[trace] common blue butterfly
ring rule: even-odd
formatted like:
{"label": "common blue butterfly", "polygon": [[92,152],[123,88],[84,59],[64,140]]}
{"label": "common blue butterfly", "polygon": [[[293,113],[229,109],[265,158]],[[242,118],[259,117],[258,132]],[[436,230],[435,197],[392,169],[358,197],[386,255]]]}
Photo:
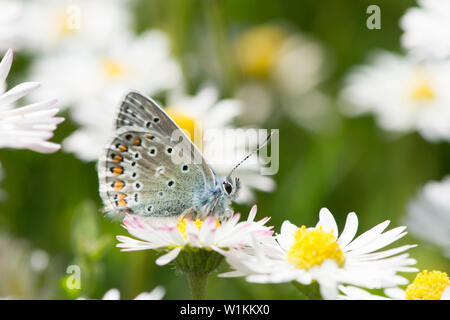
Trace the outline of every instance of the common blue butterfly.
{"label": "common blue butterfly", "polygon": [[[150,217],[177,217],[181,215],[196,218],[203,218],[210,215],[222,218],[232,214],[231,203],[236,196],[240,186],[238,178],[232,179],[230,175],[224,178],[219,178],[205,160],[198,149],[166,112],[151,99],[137,92],[129,92],[121,103],[115,125],[115,132],[113,138],[98,163],[100,194],[107,212],[113,216],[126,213]],[[173,154],[181,151],[186,152],[178,163],[173,161]],[[174,136],[180,137],[181,141],[174,141]]]}

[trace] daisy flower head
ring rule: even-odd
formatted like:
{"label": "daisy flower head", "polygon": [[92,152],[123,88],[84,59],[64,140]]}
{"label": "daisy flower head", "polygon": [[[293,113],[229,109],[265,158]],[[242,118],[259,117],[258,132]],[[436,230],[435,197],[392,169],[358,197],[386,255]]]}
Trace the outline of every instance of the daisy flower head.
{"label": "daisy flower head", "polygon": [[227,261],[235,270],[221,276],[246,276],[247,281],[262,283],[277,283],[294,281],[303,285],[309,285],[316,281],[319,285],[322,298],[327,299],[336,299],[338,292],[338,285],[344,283],[371,288],[391,287],[400,284],[408,283],[406,279],[396,273],[417,271],[409,266],[417,262],[404,252],[414,245],[406,245],[382,251],[377,251],[391,244],[405,235],[405,227],[398,227],[383,233],[390,221],[383,222],[355,238],[359,221],[355,213],[349,213],[344,229],[340,235],[333,215],[325,207],[320,211],[318,224],[314,228],[298,227],[288,221],[283,223],[279,234],[270,241],[256,243],[251,250],[230,250],[225,256]]}
{"label": "daisy flower head", "polygon": [[[318,41],[296,30],[281,24],[269,23],[249,28],[237,36],[234,45],[235,59],[237,67],[243,77],[242,83],[236,90],[236,96],[245,102],[244,114],[241,118],[250,123],[261,123],[267,120],[274,111],[275,106],[282,106],[289,115],[297,120],[298,103],[293,103],[304,95],[315,91],[318,84],[326,78],[327,72],[325,51]],[[280,105],[280,95],[283,101]]]}
{"label": "daisy flower head", "polygon": [[409,8],[400,21],[400,25],[404,32],[401,39],[402,45],[411,52],[412,55],[422,59],[441,59],[450,57],[450,3],[445,0],[418,0],[419,7]]}
{"label": "daisy flower head", "polygon": [[[236,164],[251,152],[257,149],[258,136],[251,134],[253,130],[238,129],[233,127],[232,122],[234,118],[242,114],[242,102],[237,99],[219,99],[219,92],[215,87],[208,85],[200,89],[195,96],[186,95],[182,90],[174,90],[169,93],[165,110],[171,117],[187,134],[203,154],[218,176],[227,176]],[[255,155],[247,160],[238,167],[234,174],[241,180],[241,186],[236,202],[241,203],[249,203],[255,200],[252,189],[269,192],[275,188],[275,183],[272,178],[261,174],[262,161]]]}
{"label": "daisy flower head", "polygon": [[81,109],[85,112],[89,112],[91,106],[86,102],[101,98],[107,98],[117,105],[117,100],[131,89],[138,90],[148,94],[153,94],[159,91],[171,89],[179,84],[181,77],[180,67],[170,54],[170,41],[166,34],[162,31],[154,29],[145,32],[137,36],[131,35],[114,39],[107,43],[105,47],[96,50],[92,50],[85,46],[72,50],[67,50],[38,57],[31,67],[31,74],[40,78],[46,89],[59,94],[61,102],[66,107],[70,106],[74,109]]}
{"label": "daisy flower head", "polygon": [[339,286],[340,291],[343,293],[339,295],[339,299],[354,300],[450,300],[450,279],[447,274],[447,273],[435,270],[431,271],[424,270],[417,274],[413,282],[406,287],[406,289],[397,288],[388,288],[384,290],[385,297],[383,296],[372,294],[365,290],[354,286]]}
{"label": "daisy flower head", "polygon": [[432,181],[425,184],[416,197],[412,199],[408,207],[408,211],[404,220],[411,234],[442,249],[446,257],[450,257],[450,176],[446,176],[442,181]]}
{"label": "daisy flower head", "polygon": [[248,29],[238,36],[235,43],[235,53],[237,64],[241,72],[247,77],[266,80],[269,79],[285,93],[295,93],[304,92],[310,89],[323,79],[324,52],[320,45],[313,40],[299,32],[293,32],[280,25],[274,24],[265,24]]}
{"label": "daisy flower head", "polygon": [[13,54],[12,50],[8,50],[4,56],[0,63],[0,148],[24,148],[43,153],[51,153],[60,149],[60,145],[48,141],[53,135],[53,131],[57,128],[55,127],[65,119],[60,117],[54,117],[60,110],[54,107],[56,99],[49,99],[34,103],[21,107],[15,108],[15,103],[20,99],[40,87],[38,82],[27,82],[19,84],[6,92],[6,79],[10,71],[13,59]]}
{"label": "daisy flower head", "polygon": [[[66,151],[75,153],[78,158],[85,161],[97,160],[113,131],[114,117],[121,98],[132,89],[151,95],[177,87],[181,79],[181,70],[177,62],[171,57],[169,39],[163,31],[153,30],[142,33],[138,36],[108,42],[108,47],[100,50],[89,50],[81,48],[67,52],[60,52],[39,57],[34,62],[31,73],[41,80],[47,91],[57,92],[62,106],[70,107],[71,116],[80,127],[62,143]],[[38,98],[47,92],[40,92]]]}
{"label": "daisy flower head", "polygon": [[202,249],[208,251],[215,251],[220,253],[231,248],[242,248],[250,245],[251,240],[251,236],[254,232],[259,237],[267,237],[272,235],[272,227],[265,226],[269,218],[264,218],[258,221],[254,221],[257,209],[255,205],[251,210],[246,221],[240,221],[240,213],[233,215],[229,220],[221,221],[209,215],[205,220],[194,220],[187,218],[160,220],[128,215],[123,219],[123,227],[133,236],[139,239],[138,240],[125,236],[116,236],[120,243],[116,245],[124,251],[149,250],[147,249],[169,251],[156,260],[157,265],[165,265],[177,258],[180,252],[192,249]]}
{"label": "daisy flower head", "polygon": [[446,88],[450,85],[450,61],[436,62],[424,62],[420,63],[410,57],[406,57],[386,52],[378,52],[373,56],[369,65],[355,68],[348,76],[344,87],[341,93],[343,100],[347,102],[343,107],[343,111],[352,117],[365,113],[373,113],[376,117],[378,124],[384,129],[397,132],[408,132],[416,130],[426,139],[433,142],[441,140],[450,140],[450,94]]}

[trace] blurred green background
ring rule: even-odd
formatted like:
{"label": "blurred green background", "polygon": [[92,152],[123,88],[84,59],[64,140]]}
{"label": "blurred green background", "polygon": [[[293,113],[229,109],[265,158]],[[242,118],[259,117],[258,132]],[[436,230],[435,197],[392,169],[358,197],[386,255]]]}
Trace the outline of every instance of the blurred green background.
{"label": "blurred green background", "polygon": [[[21,150],[0,150],[0,159],[6,174],[0,186],[8,194],[0,204],[0,227],[18,238],[26,239],[30,248],[40,248],[49,253],[52,270],[40,281],[52,283],[45,294],[31,294],[25,298],[74,298],[79,294],[92,298],[101,298],[109,288],[119,288],[122,298],[133,298],[142,291],[149,291],[159,284],[167,289],[165,299],[185,299],[190,297],[186,279],[171,266],[159,267],[155,265],[156,253],[152,251],[120,253],[114,236],[127,233],[119,224],[102,217],[95,163],[83,163],[72,155],[61,151],[49,156]],[[355,210],[360,220],[359,233],[387,219],[392,221],[391,227],[401,224],[408,200],[415,195],[421,185],[430,180],[439,180],[450,171],[450,149],[448,144],[428,142],[415,133],[394,137],[378,128],[371,116],[352,118],[340,117],[337,128],[324,133],[305,130],[280,111],[278,117],[271,117],[262,127],[280,129],[280,168],[275,177],[277,188],[273,193],[257,192],[258,217],[269,216],[277,231],[285,219],[297,224],[315,225],[320,207],[327,207],[337,217],[341,229],[348,213]],[[313,37],[323,45],[331,63],[328,78],[320,84],[320,89],[331,98],[333,108],[337,110],[337,96],[343,77],[353,65],[363,63],[371,49],[382,48],[396,52],[401,52],[399,40],[401,33],[398,23],[406,8],[415,5],[414,0],[378,1],[354,0],[306,0],[296,1],[248,0],[244,1],[186,0],[147,1],[141,0],[134,8],[137,19],[136,31],[140,32],[148,28],[160,28],[168,32],[173,42],[173,53],[183,62],[184,52],[196,53],[201,41],[209,43],[209,55],[226,64],[232,36],[241,29],[266,23],[282,21]],[[207,292],[210,299],[298,299],[296,289],[289,284],[266,285],[250,284],[239,278],[223,279],[212,275]],[[191,78],[185,68],[186,80],[193,93],[206,78],[220,86],[223,97],[231,97],[242,78],[230,75],[227,64],[215,73],[200,68],[200,75]],[[418,260],[418,268],[450,271],[450,262],[436,249],[423,244],[409,252]],[[83,266],[82,291],[73,293],[61,285],[67,266],[72,264]],[[366,8],[372,4],[380,5],[382,30],[366,29]],[[59,126],[53,141],[60,142],[77,128],[65,113],[66,121]],[[28,56],[17,54],[13,69],[15,75],[10,80],[9,87],[27,66]],[[421,243],[409,234],[398,243]],[[235,205],[235,209],[246,216],[251,207]],[[228,268],[224,262],[218,272]],[[275,113],[282,107],[275,106]]]}

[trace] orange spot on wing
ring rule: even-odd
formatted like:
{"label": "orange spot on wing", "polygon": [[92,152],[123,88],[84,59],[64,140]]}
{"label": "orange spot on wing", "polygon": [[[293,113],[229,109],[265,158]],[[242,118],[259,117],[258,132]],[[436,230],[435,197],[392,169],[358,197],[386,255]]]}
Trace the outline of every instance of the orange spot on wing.
{"label": "orange spot on wing", "polygon": [[126,152],[128,149],[126,145],[121,145],[120,144],[119,149],[121,152]]}
{"label": "orange spot on wing", "polygon": [[126,198],[126,194],[123,193],[119,194],[118,201],[117,200],[118,206],[122,207],[126,206],[127,203],[125,199],[123,198]]}
{"label": "orange spot on wing", "polygon": [[140,146],[141,144],[141,139],[139,137],[135,137],[133,140],[133,144],[136,146]]}
{"label": "orange spot on wing", "polygon": [[119,166],[113,168],[113,172],[115,176],[118,176],[123,173],[123,167]]}
{"label": "orange spot on wing", "polygon": [[118,191],[122,189],[124,187],[125,183],[121,180],[117,180],[116,182],[115,180],[114,187],[114,191]]}
{"label": "orange spot on wing", "polygon": [[124,158],[120,155],[116,155],[114,158],[113,162],[116,163],[120,163],[123,159]]}

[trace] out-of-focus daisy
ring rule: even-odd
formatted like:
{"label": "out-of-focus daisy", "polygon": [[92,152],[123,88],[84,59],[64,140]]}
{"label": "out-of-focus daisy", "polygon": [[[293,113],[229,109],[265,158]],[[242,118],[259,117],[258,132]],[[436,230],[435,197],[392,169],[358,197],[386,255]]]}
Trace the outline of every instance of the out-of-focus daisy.
{"label": "out-of-focus daisy", "polygon": [[140,91],[147,94],[154,94],[160,91],[171,89],[178,85],[181,78],[181,70],[175,60],[171,57],[168,38],[163,32],[154,30],[142,34],[138,37],[116,42],[112,40],[108,49],[96,51],[81,49],[53,55],[48,55],[37,60],[32,67],[32,74],[40,79],[48,91],[56,92],[60,98],[61,105],[66,107],[71,106],[71,114],[74,120],[82,126],[64,141],[64,149],[74,153],[83,160],[89,161],[97,159],[113,130],[114,117],[121,98],[131,89]]}
{"label": "out-of-focus daisy", "polygon": [[130,1],[124,0],[45,0],[41,1],[23,1],[19,19],[20,23],[11,25],[4,32],[11,31],[17,33],[22,39],[23,48],[34,51],[54,51],[66,47],[73,50],[78,46],[85,46],[97,48],[105,45],[105,39],[116,39],[130,32],[132,27],[131,22],[131,14],[129,6]]}
{"label": "out-of-focus daisy", "polygon": [[349,74],[342,92],[342,97],[352,105],[345,105],[346,112],[350,115],[357,115],[367,112],[374,113],[380,126],[385,129],[400,132],[416,130],[425,138],[430,141],[445,140],[450,140],[450,93],[447,89],[450,84],[450,61],[437,63],[431,62],[418,63],[413,59],[386,52],[378,52],[372,59],[370,65],[358,67]]}
{"label": "out-of-focus daisy", "polygon": [[[307,36],[297,31],[292,31],[280,25],[274,24],[266,24],[246,30],[237,37],[234,46],[237,66],[245,81],[237,90],[237,96],[245,101],[246,112],[243,118],[259,121],[264,121],[270,114],[275,105],[279,107],[281,102],[276,99],[279,95],[285,97],[292,97],[294,101],[300,96],[314,89],[326,77],[325,52],[319,43]],[[289,105],[285,100],[281,105],[288,113],[298,105]]]}
{"label": "out-of-focus daisy", "polygon": [[255,232],[258,236],[267,237],[272,234],[271,227],[264,226],[270,218],[264,218],[258,221],[254,221],[257,209],[255,205],[250,212],[247,220],[239,222],[240,214],[236,214],[228,220],[221,222],[215,218],[210,216],[203,220],[198,219],[194,221],[187,218],[182,218],[178,220],[155,221],[155,218],[146,218],[127,215],[123,221],[123,227],[133,236],[141,240],[137,240],[126,236],[116,236],[121,243],[116,245],[124,251],[149,250],[148,249],[169,251],[155,261],[159,265],[164,265],[174,260],[184,250],[188,248],[197,248],[209,251],[220,251],[227,250],[231,248],[240,248],[251,245],[251,235]]}
{"label": "out-of-focus daisy", "polygon": [[44,153],[51,153],[59,150],[61,145],[47,141],[53,136],[53,132],[56,128],[64,119],[60,117],[54,117],[60,109],[54,107],[56,100],[54,99],[42,101],[17,108],[14,107],[16,101],[30,93],[39,87],[39,83],[33,82],[29,82],[21,83],[6,92],[6,79],[9,73],[13,59],[13,54],[12,50],[8,50],[0,63],[0,148],[25,148]]}
{"label": "out-of-focus daisy", "polygon": [[277,283],[295,281],[304,285],[311,285],[315,280],[319,284],[322,297],[326,299],[336,299],[338,292],[338,284],[343,283],[351,284],[368,288],[384,288],[407,283],[406,279],[396,273],[417,271],[409,266],[417,262],[404,252],[414,245],[406,245],[383,251],[377,251],[391,244],[405,235],[405,227],[398,227],[383,233],[390,221],[385,221],[354,239],[357,230],[358,220],[355,213],[349,213],[343,232],[339,235],[336,223],[331,213],[325,208],[320,211],[320,219],[315,228],[297,227],[286,220],[282,225],[280,234],[270,241],[256,243],[251,250],[231,250],[225,254],[227,261],[235,270],[221,276],[246,276],[247,281],[263,283]]}
{"label": "out-of-focus daisy", "polygon": [[[257,147],[258,139],[262,141],[267,136],[261,137],[255,135],[256,131],[252,129],[246,130],[233,128],[231,125],[233,118],[242,113],[242,102],[236,99],[227,99],[219,100],[219,94],[216,88],[207,85],[194,96],[189,96],[177,90],[172,91],[168,98],[166,111],[179,126],[184,129],[201,150],[205,158],[218,175],[227,176],[236,164]],[[241,179],[241,187],[236,202],[252,202],[254,198],[251,188],[268,192],[275,188],[275,184],[271,177],[261,175],[261,165],[258,161],[258,157],[253,156],[240,165],[234,174]]]}
{"label": "out-of-focus daisy", "polygon": [[[179,84],[181,73],[179,66],[170,54],[170,45],[169,40],[164,32],[157,30],[151,30],[136,37],[132,36],[107,42],[107,47],[97,50],[88,50],[88,48],[79,47],[73,50],[49,54],[38,58],[31,67],[33,76],[39,78],[47,91],[57,92],[62,105],[66,107],[72,104],[75,109],[81,109],[85,112],[89,112],[92,107],[88,102],[96,99],[105,98],[109,99],[113,106],[97,106],[97,108],[104,108],[104,115],[108,109],[115,110],[119,98],[131,89],[137,90],[150,94],[172,88]],[[79,114],[75,113],[76,119]]]}
{"label": "out-of-focus daisy", "polygon": [[[149,292],[142,292],[132,300],[161,300],[165,294],[165,290],[162,286],[158,286]],[[102,300],[120,300],[120,291],[117,289],[113,288],[113,289],[108,290],[102,298]],[[86,300],[83,298],[79,298],[76,300]]]}
{"label": "out-of-focus daisy", "polygon": [[450,56],[450,5],[449,1],[443,0],[418,0],[419,7],[412,8],[408,9],[402,18],[400,24],[404,32],[402,39],[402,45],[407,49],[415,56],[421,58],[435,58],[442,59]]}
{"label": "out-of-focus daisy", "polygon": [[18,29],[20,28],[20,19],[19,21],[20,14],[23,8],[23,4],[19,1],[15,0],[0,0],[0,50],[5,50],[12,47],[15,47],[20,44],[20,34]]}
{"label": "out-of-focus daisy", "polygon": [[408,207],[408,212],[405,219],[405,222],[412,234],[420,238],[441,248],[446,256],[450,258],[450,176],[447,176],[440,182],[435,181],[429,182],[425,185],[417,196],[410,203]]}
{"label": "out-of-focus daisy", "polygon": [[[53,283],[55,279],[49,275],[54,275],[55,270],[50,266],[48,254],[40,249],[32,250],[29,244],[26,240],[14,237],[10,234],[5,232],[0,232],[0,299],[50,299],[55,293],[54,289],[58,287]],[[36,266],[36,252],[40,252],[41,257],[45,255],[45,261]]]}
{"label": "out-of-focus daisy", "polygon": [[319,44],[298,32],[289,32],[283,27],[273,24],[268,24],[251,28],[243,33],[236,39],[235,48],[235,53],[238,66],[244,75],[255,78],[266,79],[272,79],[277,86],[284,91],[291,93],[305,92],[310,89],[323,79],[323,72],[324,54],[323,50]]}
{"label": "out-of-focus daisy", "polygon": [[437,271],[430,271],[424,270],[416,275],[415,279],[405,290],[398,288],[389,288],[384,290],[385,297],[378,295],[372,294],[363,289],[351,286],[340,286],[339,288],[342,293],[339,297],[340,299],[361,300],[384,300],[388,299],[399,300],[450,300],[450,279],[445,272]]}

